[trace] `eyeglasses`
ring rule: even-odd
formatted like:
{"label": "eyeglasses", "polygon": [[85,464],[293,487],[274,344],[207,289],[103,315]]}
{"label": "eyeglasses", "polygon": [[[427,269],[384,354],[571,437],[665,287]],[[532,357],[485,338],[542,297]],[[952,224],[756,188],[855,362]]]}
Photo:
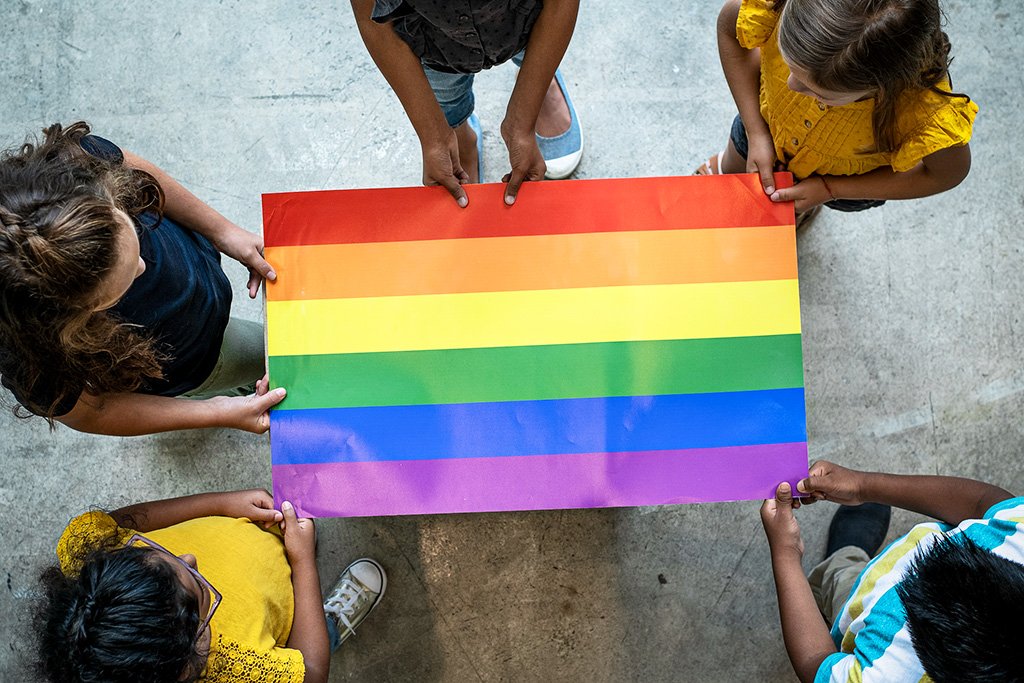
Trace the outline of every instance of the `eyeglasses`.
{"label": "eyeglasses", "polygon": [[209,606],[197,633],[197,639],[205,631],[222,599],[221,593],[214,588],[202,574],[175,554],[153,541],[139,534],[135,534],[125,543],[125,547],[129,547],[139,543],[164,553],[184,567],[194,578],[202,590],[206,591],[209,598],[208,602]]}

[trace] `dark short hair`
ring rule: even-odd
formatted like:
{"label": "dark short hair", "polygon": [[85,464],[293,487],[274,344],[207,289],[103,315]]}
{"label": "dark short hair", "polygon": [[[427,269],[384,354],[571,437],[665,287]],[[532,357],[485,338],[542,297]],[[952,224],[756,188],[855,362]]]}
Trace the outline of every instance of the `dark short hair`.
{"label": "dark short hair", "polygon": [[38,619],[39,668],[44,676],[54,682],[109,683],[137,681],[174,683],[181,680],[193,681],[200,675],[206,655],[196,649],[196,635],[200,622],[197,597],[185,589],[172,567],[158,560],[151,549],[130,547],[116,550],[97,550],[86,556],[79,574],[68,576],[55,567],[46,570],[41,577],[44,592],[43,607]]}
{"label": "dark short hair", "polygon": [[1024,654],[1020,645],[1021,618],[1024,613],[1024,565],[1004,558],[983,548],[964,535],[945,536],[914,559],[906,576],[896,588],[905,609],[914,649],[926,672],[937,683],[968,681],[975,683],[1024,681]]}

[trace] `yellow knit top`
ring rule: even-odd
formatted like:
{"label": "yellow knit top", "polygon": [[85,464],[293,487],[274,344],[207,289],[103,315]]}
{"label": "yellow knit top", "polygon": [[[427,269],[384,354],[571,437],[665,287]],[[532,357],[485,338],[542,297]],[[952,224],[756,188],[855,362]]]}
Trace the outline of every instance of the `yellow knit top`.
{"label": "yellow knit top", "polygon": [[[896,119],[901,140],[893,152],[876,152],[872,124],[873,98],[838,107],[832,107],[819,103],[812,97],[792,91],[786,85],[790,72],[779,51],[777,33],[778,13],[772,9],[773,0],[742,0],[737,22],[737,37],[741,46],[750,49],[761,48],[760,111],[769,126],[775,145],[777,156],[799,180],[814,175],[858,175],[887,165],[897,172],[908,171],[930,154],[943,149],[968,143],[978,106],[962,97],[948,97],[928,90],[905,94],[898,108]],[[949,91],[950,83],[946,78],[937,87]]]}
{"label": "yellow knit top", "polygon": [[[301,683],[306,672],[300,651],[284,647],[290,632],[295,609],[290,567],[279,535],[265,530],[245,518],[205,517],[143,534],[175,554],[191,553],[196,556],[199,571],[222,595],[222,601],[211,621],[211,651],[201,680],[210,683],[245,681],[255,683]],[[57,554],[63,573],[72,574],[80,570],[79,560],[85,551],[114,536],[123,544],[135,531],[119,528],[113,518],[102,512],[92,510],[71,521],[58,542]]]}

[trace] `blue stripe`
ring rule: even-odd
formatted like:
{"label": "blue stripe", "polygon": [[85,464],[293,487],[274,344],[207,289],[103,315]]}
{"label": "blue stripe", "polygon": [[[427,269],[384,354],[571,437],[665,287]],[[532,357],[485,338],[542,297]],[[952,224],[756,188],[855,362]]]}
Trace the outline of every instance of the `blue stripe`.
{"label": "blue stripe", "polygon": [[1012,509],[1020,506],[1024,506],[1024,497],[1011,497],[993,505],[983,516],[984,519],[990,519],[1000,512]]}
{"label": "blue stripe", "polygon": [[[851,605],[860,588],[862,583],[876,563],[880,561],[892,548],[904,540],[905,536],[896,539],[883,547],[865,566],[861,571],[856,580],[850,593],[847,597],[839,613],[840,616],[847,613]],[[841,631],[839,626],[840,618],[835,621],[830,630],[830,634],[837,649],[841,649],[842,641],[846,633]],[[935,524],[947,531],[953,528],[949,526],[936,523],[926,523],[929,524]]]}
{"label": "blue stripe", "polygon": [[894,586],[881,595],[871,608],[868,619],[871,627],[866,626],[856,635],[855,646],[855,654],[862,667],[862,671],[866,671],[890,647],[895,636],[906,624],[906,613]]}
{"label": "blue stripe", "polygon": [[831,680],[832,669],[843,661],[848,655],[841,652],[838,652],[827,656],[819,666],[815,676],[814,683],[829,683]]}
{"label": "blue stripe", "polygon": [[807,441],[803,388],[743,392],[430,405],[288,410],[275,410],[271,414],[273,464],[307,464],[335,462],[491,457],[571,453],[621,452],[737,446]]}
{"label": "blue stripe", "polygon": [[[1005,543],[1008,537],[1021,532],[1021,527],[1015,522],[1003,519],[988,519],[985,524],[975,524],[962,532],[980,547],[991,552]],[[1015,506],[1006,506],[999,509],[1008,509]]]}

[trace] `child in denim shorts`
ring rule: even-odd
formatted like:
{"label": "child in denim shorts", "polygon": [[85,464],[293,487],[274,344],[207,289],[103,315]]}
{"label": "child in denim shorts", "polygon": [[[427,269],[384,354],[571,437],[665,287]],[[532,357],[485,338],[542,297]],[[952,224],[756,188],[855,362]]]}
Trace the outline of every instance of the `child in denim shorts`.
{"label": "child in denim shorts", "polygon": [[491,0],[486,2],[419,0],[351,0],[358,27],[371,56],[400,99],[422,145],[424,185],[443,185],[463,208],[469,203],[462,184],[482,181],[482,132],[474,111],[473,80],[476,73],[511,59],[520,69],[500,130],[509,152],[510,172],[504,175],[506,204],[513,204],[522,181],[569,177],[582,157],[582,132],[562,77],[557,68],[572,37],[579,1],[558,2]]}
{"label": "child in denim shorts", "polygon": [[[888,199],[920,198],[947,191],[963,181],[970,169],[969,141],[978,107],[967,95],[953,91],[949,77],[950,43],[942,29],[940,0],[882,0],[869,4],[855,0],[726,0],[718,19],[718,38],[723,69],[739,111],[725,149],[702,165],[698,173],[758,172],[766,194],[774,201],[794,201],[800,226],[822,205],[842,211],[857,211],[878,206]],[[775,188],[772,173],[780,167],[793,173],[796,183],[790,188]]]}

